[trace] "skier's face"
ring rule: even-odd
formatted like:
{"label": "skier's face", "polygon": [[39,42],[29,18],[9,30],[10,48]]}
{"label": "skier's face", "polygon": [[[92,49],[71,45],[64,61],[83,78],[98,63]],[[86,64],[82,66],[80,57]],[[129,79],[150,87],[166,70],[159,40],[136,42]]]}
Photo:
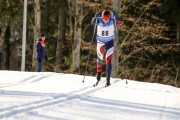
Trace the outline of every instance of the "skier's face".
{"label": "skier's face", "polygon": [[42,40],[45,40],[45,36],[44,37],[43,35]]}
{"label": "skier's face", "polygon": [[110,18],[110,14],[105,14],[107,15],[103,14],[102,13],[102,18],[104,23],[108,23]]}

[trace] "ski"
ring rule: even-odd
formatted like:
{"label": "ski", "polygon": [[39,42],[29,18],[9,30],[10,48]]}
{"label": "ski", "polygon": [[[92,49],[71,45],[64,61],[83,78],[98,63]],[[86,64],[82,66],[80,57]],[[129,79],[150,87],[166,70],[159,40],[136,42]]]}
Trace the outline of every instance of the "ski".
{"label": "ski", "polygon": [[[94,87],[98,86],[99,82],[98,80],[94,85],[93,83],[93,87]],[[108,87],[112,84],[107,85],[107,84],[103,87]]]}
{"label": "ski", "polygon": [[99,85],[100,84],[104,83],[104,80],[101,79],[101,80],[95,82],[97,83],[93,84],[93,87],[95,87]]}
{"label": "ski", "polygon": [[93,86],[94,87],[96,87],[98,84],[100,80],[96,82]]}
{"label": "ski", "polygon": [[[103,86],[106,88],[120,81],[118,80],[113,80],[112,78],[112,82],[108,84],[107,83]],[[94,85],[93,83],[93,87],[95,87],[101,84],[102,84],[107,80],[101,80],[97,81]]]}

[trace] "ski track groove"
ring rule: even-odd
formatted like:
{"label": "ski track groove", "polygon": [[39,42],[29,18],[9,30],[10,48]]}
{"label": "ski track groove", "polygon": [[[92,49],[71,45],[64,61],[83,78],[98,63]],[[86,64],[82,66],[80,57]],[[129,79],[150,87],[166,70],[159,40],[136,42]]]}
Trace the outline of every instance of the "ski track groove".
{"label": "ski track groove", "polygon": [[163,118],[165,115],[164,114],[166,113],[167,105],[166,107],[167,98],[166,100],[166,95],[164,95],[164,102],[162,103],[164,103],[162,107],[162,109],[160,113],[159,120],[163,120]]}
{"label": "ski track groove", "polygon": [[36,75],[32,75],[34,76],[30,76],[19,81],[12,83],[8,83],[2,84],[1,83],[0,88],[10,87],[13,86],[20,85],[24,84],[37,82],[43,80],[43,79],[51,76],[52,75],[40,75],[42,76]]}
{"label": "ski track groove", "polygon": [[[64,94],[60,93],[54,94],[53,95],[49,93],[33,93],[29,92],[29,95],[32,96],[36,96],[40,95],[45,97],[42,99],[27,103],[19,105],[16,105],[9,107],[1,109],[0,110],[0,119],[7,118],[23,113],[30,114],[34,113],[33,112],[32,110],[39,109],[44,107],[48,107],[55,104],[62,105],[65,103],[74,101],[75,100],[79,100],[75,102],[78,102],[80,100],[88,102],[89,101],[95,103],[99,103],[106,105],[110,105],[109,107],[115,108],[122,107],[120,108],[124,107],[126,111],[127,110],[130,108],[133,108],[140,111],[145,110],[144,112],[158,112],[159,119],[157,120],[166,120],[166,117],[168,117],[166,114],[178,115],[180,112],[178,108],[176,112],[176,110],[172,108],[167,108],[166,103],[166,95],[162,106],[145,105],[141,104],[131,103],[130,104],[122,101],[107,101],[102,99],[91,97],[90,94],[94,93],[103,89],[109,89],[113,86],[117,84],[116,83],[122,81],[120,80],[112,79],[111,85],[107,87],[104,87],[106,86],[101,84],[105,83],[105,80],[101,80],[100,82],[97,86],[93,87],[93,85],[86,86],[80,89],[71,91],[71,92]],[[43,75],[39,77],[35,77],[38,75],[33,75],[35,76],[31,76],[20,81],[15,84],[16,85],[28,83],[32,83],[37,82],[47,77],[49,77],[52,75]],[[36,78],[34,80],[30,79],[30,77]],[[20,92],[19,94],[17,93],[15,94],[22,95],[24,95]],[[13,92],[9,92],[10,95]],[[28,94],[27,92],[26,96]],[[1,91],[0,93],[1,95]]]}
{"label": "ski track groove", "polygon": [[[64,103],[79,99],[82,99],[82,97],[87,96],[90,94],[94,93],[102,89],[102,88],[106,88],[103,86],[99,86],[105,82],[103,80],[98,86],[94,87],[92,85],[86,86],[88,87],[84,87],[81,89],[72,91],[72,92],[67,93],[68,95],[68,96],[64,94],[58,94],[51,96],[49,96],[40,100],[31,102],[30,103],[26,103],[21,105],[17,105],[10,107],[2,109],[0,109],[0,112],[4,112],[2,113],[0,113],[0,119],[5,118],[11,117],[18,114],[28,112],[35,109],[39,109],[40,108],[49,106],[57,104],[64,104]],[[40,78],[42,79],[46,76],[42,76]],[[35,82],[35,80],[34,80],[30,82]],[[27,78],[26,81],[28,81]],[[114,82],[115,81],[111,82],[114,83]]]}

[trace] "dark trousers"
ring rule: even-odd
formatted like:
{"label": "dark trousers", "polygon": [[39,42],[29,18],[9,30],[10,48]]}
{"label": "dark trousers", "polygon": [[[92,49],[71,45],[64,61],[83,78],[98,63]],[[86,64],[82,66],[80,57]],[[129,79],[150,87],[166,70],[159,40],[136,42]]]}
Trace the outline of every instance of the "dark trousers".
{"label": "dark trousers", "polygon": [[37,63],[36,72],[41,72],[42,70],[42,61],[37,60]]}

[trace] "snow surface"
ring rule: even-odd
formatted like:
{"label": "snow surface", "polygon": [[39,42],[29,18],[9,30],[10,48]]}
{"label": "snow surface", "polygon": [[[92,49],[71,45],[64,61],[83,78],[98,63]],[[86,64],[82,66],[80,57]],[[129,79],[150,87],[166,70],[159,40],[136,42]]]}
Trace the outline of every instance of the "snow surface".
{"label": "snow surface", "polygon": [[105,88],[105,79],[104,77],[97,87],[91,87],[96,82],[96,78],[91,76],[86,76],[84,84],[82,81],[84,76],[79,75],[67,74],[48,72],[43,72],[39,73],[35,72],[2,71],[0,72],[0,119],[3,120],[180,120],[180,88],[176,88],[171,86],[158,84],[154,83],[147,83],[128,80],[128,84],[126,84],[125,80],[111,78],[111,86]]}

